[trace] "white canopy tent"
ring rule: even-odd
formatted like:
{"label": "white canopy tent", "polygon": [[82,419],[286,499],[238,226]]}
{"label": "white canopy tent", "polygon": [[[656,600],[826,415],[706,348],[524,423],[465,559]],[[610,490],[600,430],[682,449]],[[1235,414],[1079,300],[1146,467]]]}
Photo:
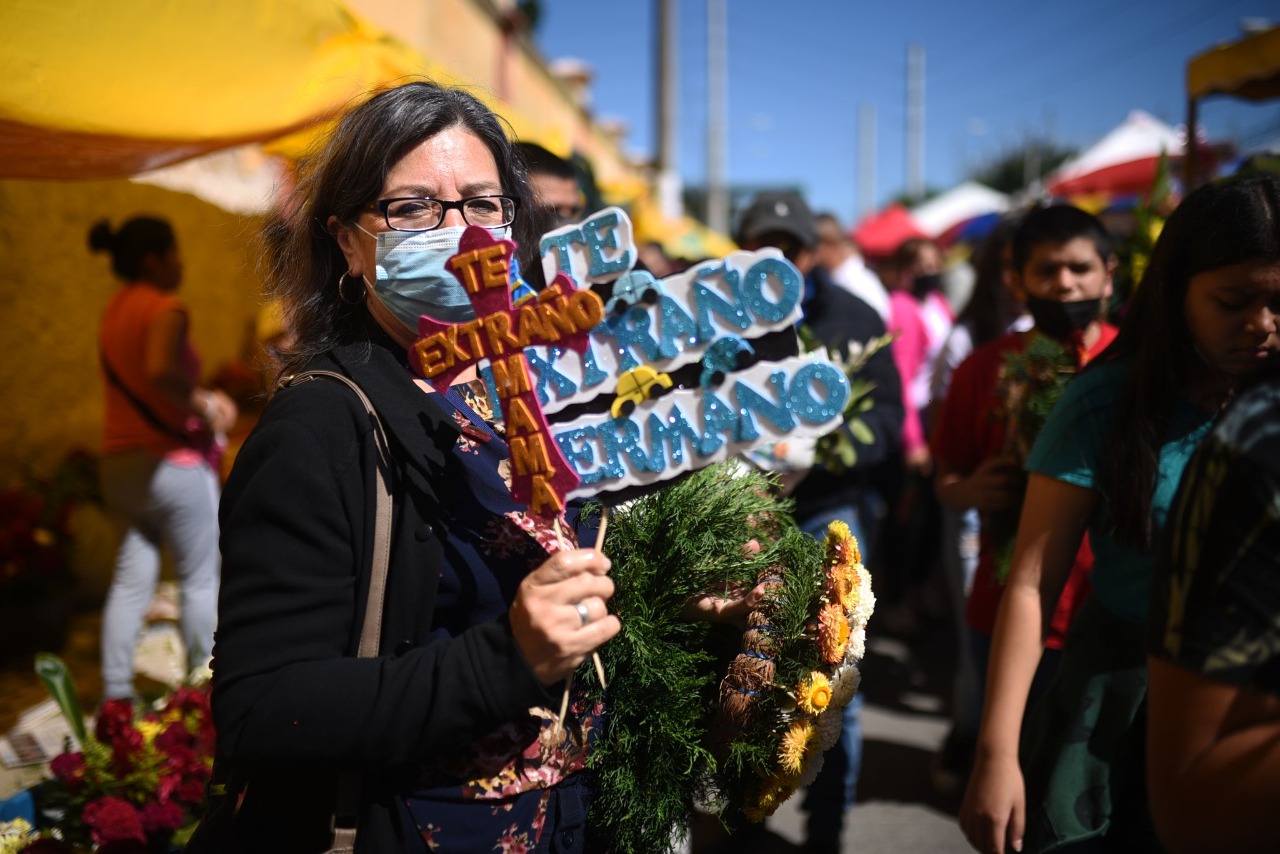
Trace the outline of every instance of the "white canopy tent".
{"label": "white canopy tent", "polygon": [[1068,160],[1045,180],[1049,192],[1059,196],[1069,196],[1089,194],[1122,194],[1142,192],[1150,188],[1161,156],[1180,158],[1184,153],[1185,133],[1140,110],[1134,110],[1122,123],[1080,154]]}
{"label": "white canopy tent", "polygon": [[912,218],[927,235],[934,238],[939,238],[956,227],[983,215],[1007,212],[1010,207],[1010,198],[1004,194],[976,182],[966,181],[912,209],[910,213]]}

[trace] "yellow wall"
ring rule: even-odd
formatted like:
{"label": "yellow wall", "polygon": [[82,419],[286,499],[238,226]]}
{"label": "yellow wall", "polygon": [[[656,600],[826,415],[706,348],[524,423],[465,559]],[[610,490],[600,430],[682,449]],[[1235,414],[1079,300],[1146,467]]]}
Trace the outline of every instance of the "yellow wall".
{"label": "yellow wall", "polygon": [[260,220],[228,214],[189,195],[120,180],[87,182],[34,182],[0,181],[0,251],[5,272],[0,289],[4,304],[0,319],[0,482],[9,482],[27,462],[39,473],[46,473],[68,449],[79,447],[100,451],[103,395],[97,345],[99,316],[116,286],[108,255],[91,253],[86,245],[88,228],[104,217],[116,228],[132,214],[148,213],[169,219],[176,231],[186,271],[180,293],[190,310],[193,343],[202,357],[206,377],[240,354],[247,326],[256,316],[261,289],[253,273],[255,255],[252,246]]}
{"label": "yellow wall", "polygon": [[[204,361],[206,377],[239,353],[260,304],[253,240],[260,222],[224,212],[186,194],[121,180],[88,182],[0,182],[0,254],[6,271],[0,289],[5,305],[0,317],[0,483],[8,482],[24,461],[46,471],[71,447],[100,448],[102,387],[97,354],[97,320],[116,283],[109,270],[109,257],[88,252],[85,233],[93,222],[106,216],[116,227],[128,216],[141,211],[167,217],[174,223],[187,268],[182,294],[191,310],[193,340]],[[500,94],[499,72],[505,61],[510,120],[520,134],[553,147],[570,146],[588,156],[602,185],[636,180],[636,174],[614,142],[595,128],[589,115],[577,106],[529,42],[520,36],[505,52],[494,5],[488,0],[350,0],[355,11],[421,52],[435,67],[447,69],[444,82],[471,85],[492,97]]]}

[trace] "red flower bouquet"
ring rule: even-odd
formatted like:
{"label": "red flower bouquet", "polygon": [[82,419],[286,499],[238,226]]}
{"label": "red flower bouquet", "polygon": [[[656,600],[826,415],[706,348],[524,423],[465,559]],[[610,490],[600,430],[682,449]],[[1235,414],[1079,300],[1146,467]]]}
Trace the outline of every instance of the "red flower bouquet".
{"label": "red flower bouquet", "polygon": [[[77,732],[81,747],[56,756],[50,764],[51,778],[41,785],[38,798],[44,826],[55,828],[68,844],[101,851],[160,850],[184,845],[200,815],[213,760],[214,736],[207,686],[184,686],[146,708],[127,700],[106,701],[99,711],[91,733],[81,725]],[[78,713],[64,664],[51,656],[42,656],[41,672],[75,729]]]}

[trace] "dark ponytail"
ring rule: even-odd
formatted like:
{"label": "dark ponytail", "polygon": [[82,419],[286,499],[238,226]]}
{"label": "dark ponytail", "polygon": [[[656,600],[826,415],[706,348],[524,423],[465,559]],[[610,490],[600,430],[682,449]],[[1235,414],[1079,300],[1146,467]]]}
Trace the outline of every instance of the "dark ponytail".
{"label": "dark ponytail", "polygon": [[113,232],[108,222],[104,219],[93,225],[88,233],[88,246],[92,252],[109,252],[112,259],[112,270],[121,280],[132,281],[139,278],[144,260],[149,255],[163,256],[176,245],[173,229],[166,220],[148,216],[137,216],[125,222],[118,232]]}

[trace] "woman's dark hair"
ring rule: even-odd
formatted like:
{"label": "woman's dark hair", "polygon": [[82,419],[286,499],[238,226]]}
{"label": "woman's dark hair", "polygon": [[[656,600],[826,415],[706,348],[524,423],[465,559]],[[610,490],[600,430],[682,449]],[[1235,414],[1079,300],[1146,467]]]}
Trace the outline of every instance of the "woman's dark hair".
{"label": "woman's dark hair", "polygon": [[1003,334],[1018,316],[1019,305],[1005,283],[1005,251],[1017,226],[1017,218],[1007,217],[1000,220],[975,251],[972,260],[975,272],[975,283],[971,296],[956,320],[968,328],[975,348]]}
{"label": "woman's dark hair", "polygon": [[[338,344],[367,337],[365,304],[349,304],[342,299],[338,282],[348,269],[341,249],[326,225],[331,216],[349,224],[379,196],[390,168],[418,143],[459,124],[478,137],[494,157],[504,194],[519,198],[521,212],[532,210],[529,191],[498,117],[474,96],[463,91],[420,80],[383,91],[345,115],[319,152],[302,165],[293,198],[271,214],[264,229],[266,254],[264,271],[269,293],[282,301],[287,321],[297,341],[283,356],[285,374]],[[536,262],[538,236],[529,217],[520,213],[512,225],[513,238],[519,243],[521,268]]]}
{"label": "woman's dark hair", "polygon": [[102,220],[93,225],[88,233],[88,245],[91,251],[98,252],[106,251],[111,255],[113,272],[123,281],[135,281],[141,276],[143,260],[149,255],[163,256],[176,246],[174,231],[166,220],[149,216],[135,216],[124,223],[117,232],[113,232],[107,220]]}
{"label": "woman's dark hair", "polygon": [[1125,393],[1121,395],[1117,423],[1098,481],[1103,494],[1108,497],[1111,521],[1118,539],[1146,548],[1151,545],[1151,502],[1157,480],[1160,448],[1177,404],[1186,394],[1189,379],[1198,360],[1184,308],[1190,281],[1196,275],[1252,260],[1280,261],[1280,177],[1257,176],[1204,186],[1187,196],[1166,222],[1115,340],[1097,361],[1132,360]]}
{"label": "woman's dark hair", "polygon": [[936,246],[936,242],[931,239],[922,237],[915,237],[904,240],[893,252],[890,261],[896,269],[901,269],[912,265],[916,263],[927,247]]}

